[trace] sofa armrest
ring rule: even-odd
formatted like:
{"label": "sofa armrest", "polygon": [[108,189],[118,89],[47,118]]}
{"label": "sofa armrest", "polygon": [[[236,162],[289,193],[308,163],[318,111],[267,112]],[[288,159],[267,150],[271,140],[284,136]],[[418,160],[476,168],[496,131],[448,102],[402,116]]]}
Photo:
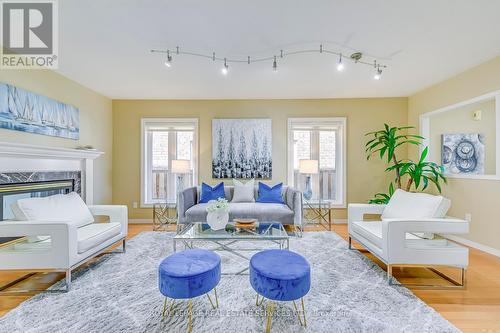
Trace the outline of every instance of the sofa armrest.
{"label": "sofa armrest", "polygon": [[470,223],[466,220],[450,217],[446,217],[442,218],[389,218],[383,219],[383,221],[394,222],[429,222],[438,223],[436,222],[442,223],[440,222],[447,223],[459,223],[466,224]]}
{"label": "sofa armrest", "polygon": [[20,251],[4,249],[0,252],[0,269],[26,269],[45,268],[64,269],[70,267],[74,262],[77,255],[77,227],[69,221],[2,221],[0,224],[0,237],[45,236],[50,236],[50,247],[39,251],[35,248],[29,251]]}
{"label": "sofa armrest", "polygon": [[302,227],[303,217],[303,205],[302,192],[294,188],[288,187],[285,194],[285,202],[290,209],[294,212],[294,225]]}
{"label": "sofa armrest", "polygon": [[92,205],[88,207],[93,215],[102,215],[109,216],[111,222],[117,222],[121,224],[121,231],[122,235],[126,236],[128,231],[128,210],[127,206],[121,205]]}
{"label": "sofa armrest", "polygon": [[[406,233],[425,233],[448,234],[466,234],[469,230],[469,221],[452,218],[430,218],[428,219],[386,219],[382,220],[382,246],[385,256],[389,262],[401,262],[410,258],[417,258],[419,253],[415,254],[418,250],[407,248]],[[464,247],[459,247],[462,252]],[[426,250],[420,250],[420,254]]]}
{"label": "sofa armrest", "polygon": [[348,223],[350,224],[355,221],[362,221],[365,214],[382,214],[386,206],[382,204],[348,204]]}
{"label": "sofa armrest", "polygon": [[185,213],[190,207],[194,206],[197,202],[197,187],[189,187],[180,192],[178,196],[177,207],[177,213],[179,221],[177,222],[181,223],[185,221],[186,217]]}
{"label": "sofa armrest", "polygon": [[382,220],[383,226],[383,235],[387,232],[388,238],[392,237],[391,233],[398,233],[404,239],[404,235],[407,233],[413,233],[417,232],[428,233],[451,234],[465,234],[469,232],[469,222],[465,220],[454,218],[419,218],[421,219],[413,218],[401,218],[395,219],[386,219]]}

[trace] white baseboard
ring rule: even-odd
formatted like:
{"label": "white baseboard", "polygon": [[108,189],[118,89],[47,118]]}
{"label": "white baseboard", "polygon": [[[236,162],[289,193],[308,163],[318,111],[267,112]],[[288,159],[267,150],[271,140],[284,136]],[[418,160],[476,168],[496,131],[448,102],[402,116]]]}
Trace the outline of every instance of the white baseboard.
{"label": "white baseboard", "polygon": [[129,224],[151,224],[153,223],[152,219],[130,219],[128,220]]}
{"label": "white baseboard", "polygon": [[487,253],[495,256],[500,257],[500,250],[498,249],[493,248],[489,246],[478,243],[464,238],[453,235],[450,235],[444,234],[443,237],[462,244],[476,249]]}

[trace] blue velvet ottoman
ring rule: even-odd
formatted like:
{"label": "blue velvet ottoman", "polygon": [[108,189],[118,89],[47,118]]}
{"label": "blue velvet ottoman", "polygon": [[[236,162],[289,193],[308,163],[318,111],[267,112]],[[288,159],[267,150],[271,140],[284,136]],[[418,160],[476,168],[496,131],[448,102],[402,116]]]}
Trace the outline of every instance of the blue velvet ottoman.
{"label": "blue velvet ottoman", "polygon": [[[191,331],[192,325],[192,298],[206,294],[214,310],[218,305],[218,301],[216,289],[221,277],[221,260],[218,254],[211,251],[200,249],[191,249],[173,254],[164,259],[159,266],[159,290],[165,297],[163,313],[164,318],[167,307],[167,302],[168,298],[172,299],[169,312],[171,312],[177,299],[189,299],[189,331]],[[215,306],[207,292],[214,290],[215,298]]]}
{"label": "blue velvet ottoman", "polygon": [[[310,291],[310,266],[306,259],[300,255],[294,252],[286,250],[266,250],[253,255],[250,261],[250,282],[253,288],[257,293],[256,305],[262,304],[264,298],[268,299],[267,310],[267,319],[266,332],[270,331],[273,306],[273,301],[293,301],[294,306],[298,316],[300,325],[306,326],[306,320],[304,302],[303,297]],[[303,322],[295,301],[301,298]],[[259,294],[262,298],[259,302]]]}

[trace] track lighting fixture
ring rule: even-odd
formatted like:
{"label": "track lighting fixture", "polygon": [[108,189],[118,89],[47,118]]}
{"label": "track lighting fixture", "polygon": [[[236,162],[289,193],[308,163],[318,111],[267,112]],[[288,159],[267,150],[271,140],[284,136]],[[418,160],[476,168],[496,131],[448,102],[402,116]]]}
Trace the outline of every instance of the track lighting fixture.
{"label": "track lighting fixture", "polygon": [[344,65],[342,61],[342,53],[341,55],[340,53],[339,58],[337,65],[337,71],[343,71],[344,69]]}
{"label": "track lighting fixture", "polygon": [[[355,52],[345,57],[342,53],[333,50],[329,50],[321,44],[318,49],[304,49],[287,52],[280,50],[279,55],[281,59],[290,56],[313,53],[319,53],[338,56],[338,61],[336,64],[337,71],[343,71],[345,68],[345,60],[349,61],[355,64],[370,66],[373,66],[375,70],[374,79],[379,81],[381,78],[382,72],[387,66],[377,62],[377,60],[370,62],[364,59],[364,55],[360,52]],[[263,62],[272,61],[272,66],[273,72],[277,72],[277,55],[265,56],[258,58],[250,58],[250,56],[246,56],[245,58],[225,58],[217,57],[215,51],[210,54],[206,54],[182,50],[177,46],[173,51],[178,55],[188,55],[198,57],[211,59],[212,61],[223,62],[223,66],[221,69],[221,73],[226,76],[229,72],[229,63],[241,64],[245,63],[249,65],[259,62]],[[156,53],[167,53],[167,58],[165,62],[165,66],[170,67],[172,66],[172,57],[170,54],[170,49],[164,50],[158,50],[154,49],[150,51]]]}

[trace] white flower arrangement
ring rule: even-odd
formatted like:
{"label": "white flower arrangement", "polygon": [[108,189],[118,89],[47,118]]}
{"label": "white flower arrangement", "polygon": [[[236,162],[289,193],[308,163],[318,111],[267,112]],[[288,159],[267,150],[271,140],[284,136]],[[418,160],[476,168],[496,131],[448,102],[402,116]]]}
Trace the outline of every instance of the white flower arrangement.
{"label": "white flower arrangement", "polygon": [[208,206],[206,207],[206,211],[210,213],[217,212],[229,212],[229,205],[227,200],[223,198],[220,198],[216,200],[211,200],[208,202]]}

